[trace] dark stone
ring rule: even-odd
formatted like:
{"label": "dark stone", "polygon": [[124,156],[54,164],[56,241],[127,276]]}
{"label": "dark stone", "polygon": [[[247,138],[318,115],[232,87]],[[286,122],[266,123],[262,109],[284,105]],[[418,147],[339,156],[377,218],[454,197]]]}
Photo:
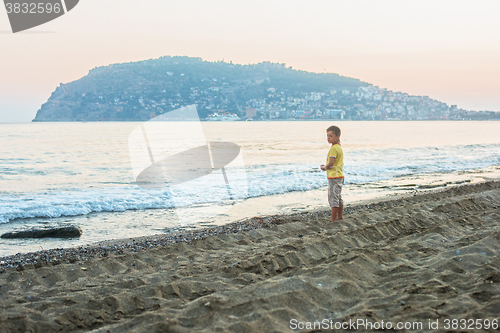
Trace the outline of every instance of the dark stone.
{"label": "dark stone", "polygon": [[69,260],[70,263],[74,263],[78,261],[78,258],[74,257],[70,257]]}
{"label": "dark stone", "polygon": [[81,228],[78,226],[69,225],[71,226],[46,227],[44,228],[34,228],[22,230],[18,230],[11,232],[5,233],[0,236],[2,238],[45,238],[49,237],[56,238],[77,237],[81,236],[82,232]]}

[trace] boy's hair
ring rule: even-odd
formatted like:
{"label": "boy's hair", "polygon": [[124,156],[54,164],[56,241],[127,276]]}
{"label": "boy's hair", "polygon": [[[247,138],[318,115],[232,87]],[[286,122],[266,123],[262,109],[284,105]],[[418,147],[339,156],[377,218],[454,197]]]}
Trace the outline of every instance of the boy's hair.
{"label": "boy's hair", "polygon": [[332,131],[336,136],[340,136],[341,135],[341,131],[339,127],[335,126],[331,126],[327,128],[327,132]]}

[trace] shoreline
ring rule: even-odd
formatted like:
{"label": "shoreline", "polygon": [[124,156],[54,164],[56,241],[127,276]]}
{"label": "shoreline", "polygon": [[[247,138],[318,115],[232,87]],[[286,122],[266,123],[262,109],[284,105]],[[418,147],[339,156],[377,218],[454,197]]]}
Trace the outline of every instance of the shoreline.
{"label": "shoreline", "polygon": [[[153,242],[158,246],[172,243],[172,241],[159,241],[163,237],[171,237],[171,232],[187,230],[201,231],[211,227],[217,228],[226,226],[230,228],[239,228],[240,225],[232,226],[233,222],[250,221],[243,226],[246,229],[259,227],[255,226],[250,227],[252,218],[284,216],[296,213],[327,209],[326,204],[326,187],[302,192],[290,192],[268,196],[250,198],[232,208],[231,214],[223,214],[209,220],[184,226],[178,226],[165,219],[164,214],[171,214],[166,210],[154,210],[96,213],[81,216],[69,217],[64,216],[59,218],[62,223],[76,224],[83,228],[84,234],[79,238],[64,240],[55,238],[35,239],[36,243],[28,245],[29,239],[23,240],[24,244],[18,246],[4,242],[5,247],[0,252],[0,258],[9,258],[15,256],[19,258],[26,254],[33,253],[41,253],[42,257],[48,257],[44,251],[52,251],[55,255],[57,262],[57,257],[64,254],[64,250],[73,249],[81,249],[74,254],[86,250],[84,257],[88,257],[87,252],[97,252],[92,248],[96,244],[105,244],[109,247],[116,242],[124,243],[128,238],[140,241],[146,238],[154,238]],[[353,206],[366,202],[376,202],[400,197],[406,195],[423,194],[429,191],[439,191],[463,184],[474,184],[486,181],[500,179],[500,172],[499,165],[487,168],[470,171],[442,174],[428,175],[425,179],[421,177],[404,177],[364,184],[353,184],[346,186],[344,193],[344,200]],[[126,232],[114,236],[114,230],[109,227],[105,228],[101,235],[96,234],[96,228],[86,231],[87,226],[92,226],[99,218],[112,221],[116,224],[119,221],[125,222],[128,227],[137,223],[141,224],[140,219],[148,219],[151,230],[139,230],[128,237]],[[4,228],[3,232],[13,231]],[[142,248],[139,243],[137,249]],[[32,219],[36,223],[38,219]],[[187,235],[189,239],[194,237]],[[119,249],[113,249],[116,253]],[[162,224],[167,221],[166,225]]]}
{"label": "shoreline", "polygon": [[[96,242],[77,247],[57,248],[4,256],[0,256],[0,274],[7,268],[14,268],[21,270],[31,267],[36,268],[64,263],[72,263],[105,257],[111,254],[118,255],[134,252],[143,251],[160,247],[181,243],[189,244],[193,241],[226,234],[232,234],[269,227],[280,224],[279,221],[313,215],[329,215],[331,211],[327,208],[316,208],[295,213],[266,215],[247,218],[221,225],[202,228],[195,228],[186,232],[182,231],[165,234],[114,239]],[[348,218],[349,214],[356,211],[394,201],[396,202],[417,196],[424,196],[451,191],[457,188],[493,183],[500,183],[498,179],[492,179],[473,183],[460,183],[452,184],[452,187],[432,186],[425,188],[420,192],[409,192],[388,194],[384,196],[361,200],[351,204],[347,204],[344,208],[344,215]],[[172,228],[177,230],[182,228]]]}

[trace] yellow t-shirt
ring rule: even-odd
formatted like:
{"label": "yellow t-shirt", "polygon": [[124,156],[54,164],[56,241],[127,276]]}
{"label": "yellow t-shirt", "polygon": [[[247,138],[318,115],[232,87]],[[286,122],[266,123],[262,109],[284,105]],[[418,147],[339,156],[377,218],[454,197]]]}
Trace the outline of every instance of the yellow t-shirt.
{"label": "yellow t-shirt", "polygon": [[335,159],[333,167],[327,170],[327,178],[330,179],[340,178],[344,178],[343,169],[343,152],[342,147],[338,144],[334,144],[330,149],[327,156],[327,165],[330,157],[334,157]]}

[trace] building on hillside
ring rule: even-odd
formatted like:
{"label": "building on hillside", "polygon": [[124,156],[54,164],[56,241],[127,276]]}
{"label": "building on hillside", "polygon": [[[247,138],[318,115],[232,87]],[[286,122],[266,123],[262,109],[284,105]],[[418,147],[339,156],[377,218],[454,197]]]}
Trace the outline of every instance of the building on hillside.
{"label": "building on hillside", "polygon": [[255,108],[246,108],[246,118],[252,118],[256,117],[257,113],[257,109]]}

